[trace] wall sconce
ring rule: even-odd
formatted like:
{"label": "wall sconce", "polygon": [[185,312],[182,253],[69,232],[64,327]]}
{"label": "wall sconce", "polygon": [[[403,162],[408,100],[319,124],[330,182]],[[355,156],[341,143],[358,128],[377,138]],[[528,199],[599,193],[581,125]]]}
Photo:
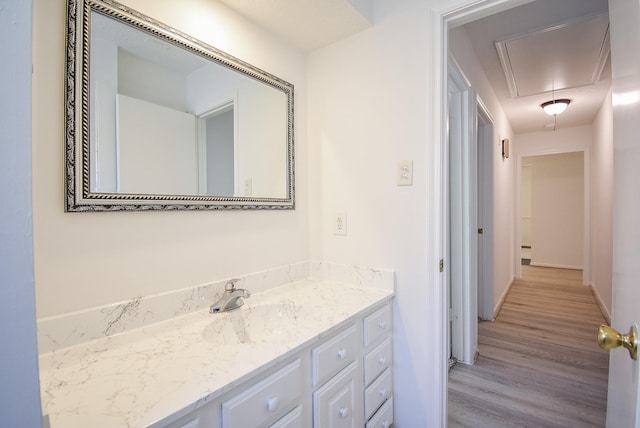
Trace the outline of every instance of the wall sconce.
{"label": "wall sconce", "polygon": [[568,99],[559,99],[546,102],[542,104],[541,103],[541,107],[548,115],[555,116],[565,111],[571,101]]}
{"label": "wall sconce", "polygon": [[503,159],[508,158],[509,158],[509,139],[502,139],[501,144],[502,142],[502,155]]}

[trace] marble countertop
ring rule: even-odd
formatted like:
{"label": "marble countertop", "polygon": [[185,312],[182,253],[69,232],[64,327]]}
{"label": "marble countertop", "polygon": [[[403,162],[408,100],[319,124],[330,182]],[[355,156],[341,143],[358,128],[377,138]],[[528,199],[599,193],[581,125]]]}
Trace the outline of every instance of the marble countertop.
{"label": "marble countertop", "polygon": [[348,285],[335,281],[306,279],[255,293],[239,310],[221,314],[211,314],[205,309],[158,323],[40,355],[40,377],[43,411],[49,418],[51,427],[133,427],[162,426],[163,419],[173,415],[181,416],[209,402],[250,377],[258,374],[290,356],[315,340],[326,336],[364,311],[391,298],[393,293],[389,291]]}

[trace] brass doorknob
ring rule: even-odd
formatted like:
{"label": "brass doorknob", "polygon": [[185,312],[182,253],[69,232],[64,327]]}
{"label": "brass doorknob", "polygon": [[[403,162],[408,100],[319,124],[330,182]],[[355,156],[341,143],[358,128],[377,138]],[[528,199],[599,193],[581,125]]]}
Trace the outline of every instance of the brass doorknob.
{"label": "brass doorknob", "polygon": [[638,337],[637,326],[632,325],[628,334],[622,334],[613,328],[605,325],[601,325],[598,334],[598,343],[601,348],[609,350],[622,346],[629,350],[630,355],[632,359],[637,360]]}

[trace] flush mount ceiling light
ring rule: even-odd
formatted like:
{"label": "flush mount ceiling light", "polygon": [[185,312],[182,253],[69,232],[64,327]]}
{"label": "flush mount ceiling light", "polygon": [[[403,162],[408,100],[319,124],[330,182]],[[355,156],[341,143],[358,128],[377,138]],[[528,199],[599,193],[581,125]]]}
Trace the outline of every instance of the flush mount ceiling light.
{"label": "flush mount ceiling light", "polygon": [[552,116],[555,116],[565,111],[571,101],[568,99],[557,99],[559,100],[554,100],[546,102],[541,105],[542,109],[548,114]]}

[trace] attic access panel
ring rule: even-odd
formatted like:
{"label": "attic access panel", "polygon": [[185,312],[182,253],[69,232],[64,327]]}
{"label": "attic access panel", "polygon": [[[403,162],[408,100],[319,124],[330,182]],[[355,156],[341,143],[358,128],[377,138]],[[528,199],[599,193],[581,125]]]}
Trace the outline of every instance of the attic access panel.
{"label": "attic access panel", "polygon": [[552,27],[525,34],[516,35],[496,42],[496,47],[512,98],[523,97],[565,89],[591,85],[598,82],[609,54],[609,26],[607,13],[595,16],[575,20]]}

